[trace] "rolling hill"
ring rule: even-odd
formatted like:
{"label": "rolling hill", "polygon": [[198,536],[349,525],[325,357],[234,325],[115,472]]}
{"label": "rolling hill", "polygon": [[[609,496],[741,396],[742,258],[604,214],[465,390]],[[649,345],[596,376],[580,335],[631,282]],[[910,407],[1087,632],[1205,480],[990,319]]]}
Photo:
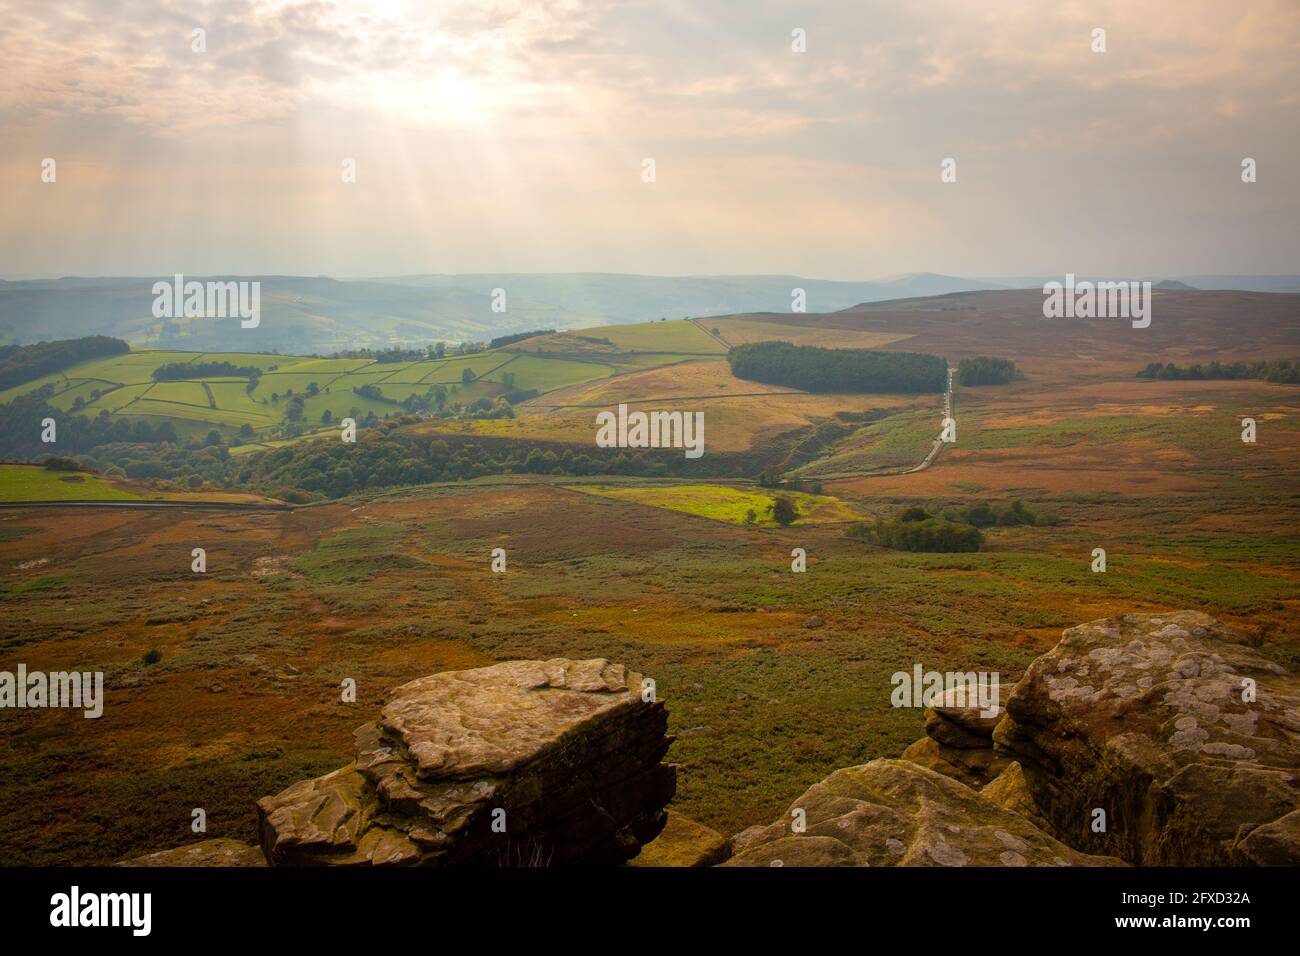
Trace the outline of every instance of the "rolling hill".
{"label": "rolling hill", "polygon": [[[805,289],[809,311],[835,311],[861,302],[991,287],[987,282],[926,274],[885,282],[834,282],[791,276],[724,276],[668,277],[589,273],[408,276],[394,279],[341,280],[327,277],[259,276],[186,276],[201,281],[249,280],[261,282],[261,323],[245,330],[236,319],[156,319],[152,313],[154,277],[0,281],[0,344],[72,338],[103,333],[140,347],[209,351],[328,353],[353,349],[423,346],[436,342],[487,341],[496,336],[542,328],[577,329],[594,326],[768,310],[789,312],[794,288]],[[493,312],[493,291],[506,290],[505,312]]]}

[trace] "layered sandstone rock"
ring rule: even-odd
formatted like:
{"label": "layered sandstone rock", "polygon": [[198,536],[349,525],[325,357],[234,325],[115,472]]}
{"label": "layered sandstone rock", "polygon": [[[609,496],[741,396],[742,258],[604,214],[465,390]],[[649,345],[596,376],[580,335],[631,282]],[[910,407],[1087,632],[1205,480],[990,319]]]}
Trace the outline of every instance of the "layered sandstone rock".
{"label": "layered sandstone rock", "polygon": [[[972,788],[979,788],[990,782],[1005,770],[1012,761],[994,752],[993,731],[1004,712],[1000,704],[996,715],[987,715],[972,701],[968,701],[962,690],[950,689],[941,695],[935,705],[925,710],[927,736],[910,745],[902,754],[903,758],[955,779]],[[1013,688],[1001,688],[999,700],[1004,701]]]}
{"label": "layered sandstone rock", "polygon": [[[999,806],[955,780],[905,760],[881,760],[840,770],[809,789],[773,825],[745,830],[732,839],[733,856],[722,866],[1123,866],[1119,860],[1086,855],[1064,845],[1020,815]],[[802,811],[805,831],[794,832],[791,825],[799,819],[795,811]]]}
{"label": "layered sandstone rock", "polygon": [[604,659],[581,660],[515,661],[473,670],[430,675],[397,688],[377,721],[356,731],[357,760],[333,773],[296,784],[257,803],[263,849],[270,863],[297,865],[516,865],[615,864],[626,860],[661,832],[675,787],[675,768],[661,763],[672,740],[665,735],[668,714],[661,702],[642,700],[642,677]]}
{"label": "layered sandstone rock", "polygon": [[989,783],[981,788],[980,793],[999,806],[1024,816],[1045,832],[1053,833],[1053,828],[1034,802],[1020,764],[1012,761],[1004,771]]}
{"label": "layered sandstone rock", "polygon": [[[1007,703],[1007,715],[993,734],[999,752],[1020,762],[1028,797],[1049,821],[1056,836],[1080,850],[1112,854],[1141,865],[1300,865],[1300,680],[1250,647],[1236,632],[1203,613],[1184,611],[1169,614],[1129,615],[1090,622],[1067,630],[1058,646],[1035,661]],[[1105,812],[1105,832],[1094,829],[1098,809]]]}
{"label": "layered sandstone rock", "polygon": [[719,832],[675,812],[669,812],[667,823],[658,837],[643,847],[640,853],[627,864],[636,867],[669,867],[682,868],[714,866],[726,859],[729,852],[729,843]]}

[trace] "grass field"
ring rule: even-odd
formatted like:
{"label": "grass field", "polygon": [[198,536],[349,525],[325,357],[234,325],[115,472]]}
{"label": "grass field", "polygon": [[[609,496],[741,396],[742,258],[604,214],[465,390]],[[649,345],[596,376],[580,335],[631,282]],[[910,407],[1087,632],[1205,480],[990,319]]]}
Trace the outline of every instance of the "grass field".
{"label": "grass field", "polygon": [[[420,675],[516,658],[607,656],[655,677],[676,738],[670,757],[680,768],[675,809],[728,833],[774,818],[798,793],[836,768],[898,753],[924,733],[921,712],[890,707],[890,674],[919,662],[939,670],[995,669],[1011,681],[1069,625],[1108,614],[1176,607],[1198,607],[1241,627],[1276,661],[1300,664],[1300,541],[1281,531],[1300,520],[1295,497],[1268,485],[1168,501],[1158,496],[1054,497],[1030,506],[1059,508],[1063,521],[1054,527],[990,529],[985,552],[928,556],[885,551],[848,539],[836,523],[752,528],[735,519],[748,489],[562,485],[488,478],[462,485],[408,489],[286,513],[228,515],[14,512],[11,534],[0,534],[0,649],[44,670],[75,666],[105,671],[110,705],[100,722],[52,711],[14,713],[0,730],[9,761],[0,781],[0,854],[14,863],[103,862],[187,842],[190,807],[207,808],[209,835],[254,840],[253,800],[346,760],[354,727],[376,715],[387,689]],[[854,493],[850,505],[866,514],[892,514],[899,496]],[[358,681],[358,704],[337,704],[337,685],[346,676]],[[1089,573],[1090,549],[1108,546],[1111,573]],[[189,573],[189,548],[208,546],[208,574]],[[492,547],[506,548],[510,571],[496,576],[488,568]],[[807,549],[808,572],[790,573],[793,547]],[[140,657],[156,647],[163,659],[150,667]],[[948,487],[944,500],[962,501],[967,493]],[[159,813],[133,812],[146,797]],[[71,762],[84,773],[58,773]]]}
{"label": "grass field", "polygon": [[909,336],[905,333],[849,330],[819,327],[780,321],[775,317],[754,318],[740,317],[725,317],[718,319],[700,319],[699,324],[710,330],[716,329],[720,337],[730,346],[765,341],[788,341],[797,345],[808,345],[829,348],[879,348],[885,345],[906,340]]}
{"label": "grass field", "polygon": [[108,481],[90,474],[52,471],[39,466],[17,465],[0,465],[0,501],[91,500],[135,500],[141,496],[118,487]]}
{"label": "grass field", "polygon": [[686,320],[668,321],[594,327],[575,332],[538,336],[509,346],[515,351],[541,353],[589,354],[596,358],[603,354],[632,353],[674,353],[694,355],[725,353],[726,347],[693,323]]}
{"label": "grass field", "polygon": [[[304,418],[308,424],[319,424],[326,410],[336,420],[353,413],[383,417],[401,412],[398,403],[440,385],[453,391],[453,400],[467,403],[481,397],[495,398],[506,392],[507,375],[514,391],[535,390],[542,393],[609,376],[626,367],[678,360],[680,356],[630,356],[631,365],[605,361],[579,361],[563,357],[499,350],[438,360],[380,363],[362,359],[325,359],[253,354],[145,351],[88,362],[0,393],[0,403],[49,384],[54,388],[49,403],[69,413],[78,399],[84,404],[75,411],[91,417],[106,409],[113,417],[142,418],[154,423],[169,419],[179,427],[216,428],[230,437],[247,423],[259,434],[270,432],[285,422],[290,397],[307,394],[313,385],[318,393],[305,401]],[[226,361],[237,367],[254,366],[264,371],[251,392],[248,378],[212,376],[155,383],[151,373],[162,364]],[[388,402],[357,396],[353,389],[367,385],[378,386]],[[462,380],[467,369],[474,379],[468,386]]]}
{"label": "grass field", "polygon": [[[664,508],[715,520],[747,525],[747,515],[752,511],[756,517],[754,525],[764,527],[778,526],[769,513],[776,493],[727,486],[702,484],[678,485],[617,486],[585,484],[574,488],[583,492],[654,507]],[[859,520],[861,515],[834,497],[793,492],[780,492],[794,501],[799,515],[797,524],[818,524]]]}

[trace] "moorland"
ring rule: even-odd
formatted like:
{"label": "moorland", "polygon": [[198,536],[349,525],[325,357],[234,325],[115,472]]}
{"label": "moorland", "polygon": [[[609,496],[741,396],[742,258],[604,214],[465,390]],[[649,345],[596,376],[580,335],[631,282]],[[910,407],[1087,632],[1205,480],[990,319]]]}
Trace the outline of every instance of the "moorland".
{"label": "moorland", "polygon": [[[1272,362],[1300,356],[1300,295],[1156,289],[1149,329],[1107,320],[1045,321],[1037,291],[987,291],[877,303],[821,314],[753,314],[547,332],[479,352],[390,359],[136,350],[73,364],[0,392],[9,459],[40,461],[38,406],[108,429],[84,449],[58,448],[81,462],[81,472],[14,463],[0,467],[0,547],[0,659],[34,668],[104,670],[108,701],[98,721],[61,711],[6,712],[0,722],[0,855],[14,863],[102,863],[188,841],[192,808],[206,809],[209,835],[253,839],[253,801],[292,782],[337,768],[357,725],[374,718],[388,688],[423,674],[516,658],[607,657],[654,676],[668,707],[680,780],[674,808],[725,833],[772,820],[792,798],[836,768],[897,754],[922,734],[922,712],[890,707],[891,673],[912,668],[997,671],[1010,683],[1070,625],[1115,613],[1196,607],[1240,628],[1273,660],[1300,667],[1297,453],[1300,449],[1300,386],[1271,380],[1140,377],[1150,363]],[[1018,375],[953,391],[957,441],[917,472],[941,425],[942,392],[823,392],[738,378],[727,358],[733,346],[775,341],[814,346],[1014,362]],[[600,455],[594,414],[619,404],[705,413],[707,450],[697,463],[670,449]],[[985,524],[978,552],[901,551],[853,531],[920,506],[929,515],[1007,514],[1016,505],[1033,520]],[[76,497],[179,497],[195,507],[166,513],[21,505]],[[292,511],[202,511],[202,502],[225,494],[295,502]],[[260,374],[155,379],[156,368],[188,362],[258,368]],[[339,441],[339,417],[362,423],[355,446]],[[786,495],[798,516],[785,525],[768,509]],[[357,702],[341,703],[338,685],[355,679]],[[207,550],[206,573],[190,570],[194,547]],[[494,548],[509,556],[505,574],[490,569]],[[1091,571],[1094,549],[1106,549],[1107,572]],[[1242,419],[1256,421],[1256,441],[1242,442]],[[802,548],[808,570],[792,572],[791,551]]]}

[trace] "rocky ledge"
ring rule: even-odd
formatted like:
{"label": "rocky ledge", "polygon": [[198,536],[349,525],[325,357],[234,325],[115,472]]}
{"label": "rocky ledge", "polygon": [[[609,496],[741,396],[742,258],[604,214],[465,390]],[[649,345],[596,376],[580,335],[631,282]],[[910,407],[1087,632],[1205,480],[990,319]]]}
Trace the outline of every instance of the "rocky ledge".
{"label": "rocky ledge", "polygon": [[865,765],[839,770],[798,797],[784,816],[772,824],[743,831],[732,839],[732,857],[722,866],[1123,866],[1121,861],[1081,853],[1060,842],[1017,813],[1001,807],[954,779],[906,760],[879,759]]}
{"label": "rocky ledge", "polygon": [[1300,680],[1250,647],[1239,633],[1203,613],[1182,611],[1168,614],[1123,616],[1094,621],[1066,630],[1059,645],[1034,661],[1007,704],[1007,713],[993,734],[997,752],[1020,763],[1027,795],[1060,839],[1083,851],[1116,855],[1137,865],[1300,865]]}
{"label": "rocky ledge", "polygon": [[603,659],[508,662],[480,669],[429,675],[396,688],[377,721],[356,731],[356,760],[331,774],[299,783],[257,804],[263,852],[273,865],[519,865],[618,864],[636,855],[666,824],[665,806],[675,791],[675,768],[661,762],[671,743],[664,704],[643,697],[642,676]]}

